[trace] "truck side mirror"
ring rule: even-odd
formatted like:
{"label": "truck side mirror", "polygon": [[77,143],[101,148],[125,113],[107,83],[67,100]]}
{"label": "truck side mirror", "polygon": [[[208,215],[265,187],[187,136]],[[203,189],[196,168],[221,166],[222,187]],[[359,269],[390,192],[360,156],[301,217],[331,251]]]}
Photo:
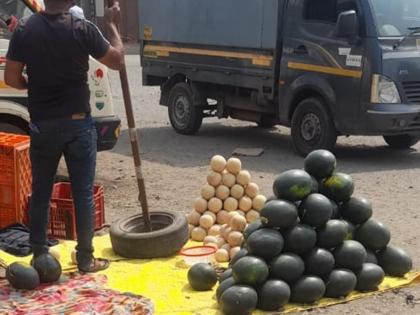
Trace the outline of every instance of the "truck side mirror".
{"label": "truck side mirror", "polygon": [[337,20],[336,29],[335,33],[337,37],[341,37],[351,39],[356,37],[359,33],[359,22],[358,17],[356,11],[352,10],[348,10],[350,11],[345,11],[340,13]]}

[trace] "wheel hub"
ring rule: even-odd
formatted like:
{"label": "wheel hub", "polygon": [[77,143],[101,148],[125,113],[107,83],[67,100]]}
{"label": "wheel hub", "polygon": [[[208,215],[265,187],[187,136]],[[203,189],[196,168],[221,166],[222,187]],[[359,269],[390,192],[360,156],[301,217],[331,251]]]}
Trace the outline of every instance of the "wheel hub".
{"label": "wheel hub", "polygon": [[175,113],[174,113],[178,121],[183,121],[186,117],[188,114],[189,103],[187,98],[185,96],[181,96],[176,100],[175,107]]}
{"label": "wheel hub", "polygon": [[321,134],[321,124],[319,119],[316,115],[312,113],[307,113],[303,118],[301,126],[301,132],[302,138],[306,141],[311,141],[318,138]]}

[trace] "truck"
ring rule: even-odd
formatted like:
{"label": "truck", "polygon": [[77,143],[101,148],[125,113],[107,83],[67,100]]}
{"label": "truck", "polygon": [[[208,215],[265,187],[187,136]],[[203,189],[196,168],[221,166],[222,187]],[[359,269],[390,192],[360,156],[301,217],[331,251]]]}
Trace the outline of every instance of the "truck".
{"label": "truck", "polygon": [[[22,134],[28,134],[30,119],[28,111],[28,98],[27,91],[19,91],[6,85],[4,81],[4,70],[9,42],[13,31],[13,28],[19,19],[28,17],[35,12],[43,9],[43,3],[37,0],[9,0],[0,2],[0,132],[6,132]],[[116,144],[119,138],[121,121],[119,117],[115,115],[110,84],[108,78],[108,68],[92,58],[90,58],[89,65],[88,82],[91,93],[90,103],[93,117],[98,135],[97,147],[99,151],[111,150]]]}
{"label": "truck", "polygon": [[168,107],[169,120],[176,132],[183,134],[195,134],[206,117],[231,118],[254,122],[263,127],[278,125],[289,127],[294,148],[302,157],[316,149],[333,149],[339,136],[361,135],[368,136],[382,136],[387,144],[394,149],[408,149],[420,140],[420,1],[415,0],[159,0],[139,0],[139,13],[141,41],[141,60],[143,84],[147,86],[161,86],[160,104]]}

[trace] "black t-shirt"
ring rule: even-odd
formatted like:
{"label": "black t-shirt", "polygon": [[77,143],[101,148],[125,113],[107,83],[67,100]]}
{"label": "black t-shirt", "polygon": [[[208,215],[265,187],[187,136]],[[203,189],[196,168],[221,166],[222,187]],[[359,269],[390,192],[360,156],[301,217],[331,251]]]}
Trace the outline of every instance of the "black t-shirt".
{"label": "black t-shirt", "polygon": [[29,111],[32,122],[67,117],[75,113],[90,112],[90,93],[88,85],[89,55],[97,59],[103,58],[109,49],[109,44],[95,25],[88,21],[76,18],[68,13],[49,15],[45,13],[38,13],[25,20],[22,20],[14,33],[10,42],[7,58],[11,60],[24,63],[27,67],[28,81]]}

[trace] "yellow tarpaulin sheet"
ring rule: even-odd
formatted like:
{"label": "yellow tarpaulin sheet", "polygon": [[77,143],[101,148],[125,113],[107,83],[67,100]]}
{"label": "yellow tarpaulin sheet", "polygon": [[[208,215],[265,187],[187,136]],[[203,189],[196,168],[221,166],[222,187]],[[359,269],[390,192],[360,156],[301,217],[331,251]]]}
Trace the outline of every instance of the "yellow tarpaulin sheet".
{"label": "yellow tarpaulin sheet", "polygon": [[[187,280],[188,267],[183,262],[182,257],[177,256],[169,259],[143,260],[135,260],[116,262],[112,263],[110,268],[102,273],[108,277],[108,287],[115,290],[142,295],[149,298],[155,303],[155,314],[198,314],[202,315],[219,314],[213,292],[195,292],[190,289]],[[420,282],[420,273],[410,273],[406,278],[387,278],[381,286],[379,292]],[[116,259],[120,258],[113,253],[108,235],[96,237],[94,241],[96,256]],[[61,253],[61,262],[64,269],[72,266],[70,256],[71,252],[76,244],[71,241],[63,241],[57,247]],[[343,300],[324,299],[314,307],[324,307],[357,299],[377,293],[364,294],[355,293]],[[313,304],[309,306],[295,305],[290,304],[285,308],[284,313],[294,312],[314,308]],[[30,258],[20,259],[0,251],[0,258],[9,264],[15,261],[24,261],[29,262]],[[255,312],[255,314],[263,314],[263,312]]]}

